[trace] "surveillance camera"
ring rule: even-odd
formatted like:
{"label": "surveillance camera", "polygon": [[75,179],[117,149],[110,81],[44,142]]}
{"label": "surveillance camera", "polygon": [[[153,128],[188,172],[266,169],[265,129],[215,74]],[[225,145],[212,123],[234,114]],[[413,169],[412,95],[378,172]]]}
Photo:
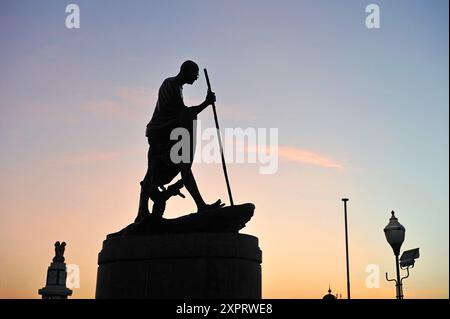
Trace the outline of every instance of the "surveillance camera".
{"label": "surveillance camera", "polygon": [[402,256],[400,258],[400,265],[402,268],[407,267],[413,267],[415,262],[415,259],[419,258],[420,254],[419,253],[419,248],[417,248],[403,252]]}

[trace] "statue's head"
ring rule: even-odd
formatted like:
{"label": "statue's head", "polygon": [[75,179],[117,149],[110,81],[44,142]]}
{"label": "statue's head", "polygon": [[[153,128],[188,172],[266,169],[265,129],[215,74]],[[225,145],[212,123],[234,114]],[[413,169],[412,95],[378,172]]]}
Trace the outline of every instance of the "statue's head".
{"label": "statue's head", "polygon": [[199,69],[198,65],[194,62],[190,60],[187,60],[181,65],[179,75],[183,83],[193,84],[198,78],[199,76]]}

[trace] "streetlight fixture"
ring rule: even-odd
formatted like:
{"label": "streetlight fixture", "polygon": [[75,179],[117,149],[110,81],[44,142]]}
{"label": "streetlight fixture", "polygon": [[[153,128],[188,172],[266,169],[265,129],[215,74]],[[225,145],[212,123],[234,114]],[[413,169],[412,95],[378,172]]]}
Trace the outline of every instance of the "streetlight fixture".
{"label": "streetlight fixture", "polygon": [[[419,248],[411,250],[405,251],[402,255],[400,263],[399,258],[400,250],[405,238],[405,234],[406,230],[398,221],[395,215],[394,211],[391,212],[392,215],[387,226],[384,229],[386,239],[392,248],[395,256],[396,271],[397,279],[388,279],[388,275],[386,272],[386,281],[394,281],[396,284],[396,295],[397,299],[403,299],[403,288],[402,281],[409,277],[409,268],[414,267],[414,259],[419,258]],[[407,273],[407,277],[400,278],[400,265],[403,270],[406,266]]]}

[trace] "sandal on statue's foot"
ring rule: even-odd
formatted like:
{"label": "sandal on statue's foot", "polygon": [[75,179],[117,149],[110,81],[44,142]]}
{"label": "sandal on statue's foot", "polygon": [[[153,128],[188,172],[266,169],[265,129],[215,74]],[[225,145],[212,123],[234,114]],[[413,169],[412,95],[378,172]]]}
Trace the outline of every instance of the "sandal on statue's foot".
{"label": "sandal on statue's foot", "polygon": [[221,208],[225,206],[225,203],[222,203],[220,199],[215,202],[216,203],[211,204],[207,204],[198,209],[198,212],[201,213],[202,213],[214,210]]}

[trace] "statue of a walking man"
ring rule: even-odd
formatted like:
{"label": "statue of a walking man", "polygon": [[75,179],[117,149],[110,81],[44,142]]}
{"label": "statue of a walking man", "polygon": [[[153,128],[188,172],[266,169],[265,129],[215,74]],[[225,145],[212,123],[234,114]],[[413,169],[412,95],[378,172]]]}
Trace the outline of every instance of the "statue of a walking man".
{"label": "statue of a walking man", "polygon": [[[171,77],[164,80],[158,92],[158,100],[151,121],[147,124],[146,134],[149,144],[147,173],[141,183],[141,188],[138,215],[134,222],[141,222],[146,216],[150,216],[148,205],[149,198],[153,201],[152,216],[157,217],[162,217],[164,212],[167,200],[172,196],[178,195],[184,197],[180,190],[184,185],[197,205],[198,212],[206,211],[224,206],[220,199],[212,204],[207,204],[201,196],[191,169],[194,155],[194,121],[197,115],[216,100],[215,94],[209,90],[204,102],[196,106],[187,107],[183,101],[182,89],[184,84],[192,84],[199,78],[199,67],[195,62],[188,60],[181,65],[180,71],[175,77]],[[171,148],[180,141],[170,139],[171,132],[177,128],[185,128],[189,133],[189,154],[183,154],[182,158],[189,158],[188,162],[171,159]],[[165,187],[180,173],[181,179],[169,186]],[[186,152],[186,148],[182,147],[181,152]]]}

